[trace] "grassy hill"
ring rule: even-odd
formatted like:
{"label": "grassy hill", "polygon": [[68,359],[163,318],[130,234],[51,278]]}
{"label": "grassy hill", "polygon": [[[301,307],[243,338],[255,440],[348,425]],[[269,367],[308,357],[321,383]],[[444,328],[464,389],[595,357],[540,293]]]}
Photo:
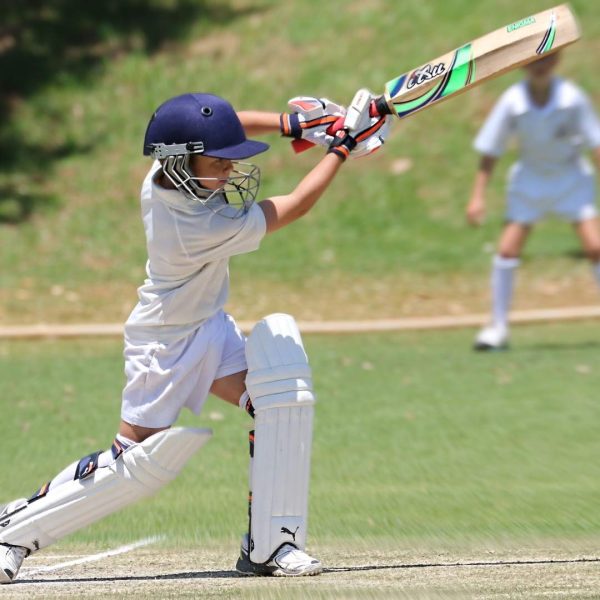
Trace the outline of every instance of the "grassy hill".
{"label": "grassy hill", "polygon": [[[152,110],[167,97],[188,91],[209,91],[226,97],[238,108],[285,110],[287,98],[299,94],[328,96],[347,103],[358,86],[381,91],[386,80],[479,35],[553,4],[547,1],[520,2],[516,0],[468,2],[464,0],[391,2],[383,0],[278,2],[269,0],[106,2],[100,8],[67,0],[50,2],[31,2],[28,10],[9,14],[0,32],[0,142],[0,323],[48,321],[123,320],[135,302],[135,289],[144,278],[145,249],[138,204],[139,185],[150,163],[141,154],[142,135]],[[395,126],[393,136],[381,154],[349,164],[313,212],[299,222],[265,240],[260,252],[233,260],[231,308],[239,318],[253,318],[272,310],[288,310],[301,318],[393,316],[486,310],[488,264],[502,219],[503,175],[512,157],[503,159],[490,193],[490,215],[485,227],[473,232],[464,225],[463,211],[477,160],[470,141],[500,92],[520,75],[515,72]],[[595,302],[597,293],[569,226],[550,222],[542,226],[529,247],[517,299],[519,307]],[[600,108],[600,83],[595,75],[600,44],[600,6],[579,0],[572,2],[583,23],[584,39],[564,55],[561,72],[581,83]],[[289,191],[321,154],[318,149],[296,157],[285,140],[272,136],[272,151],[255,159],[263,170],[262,197]]]}

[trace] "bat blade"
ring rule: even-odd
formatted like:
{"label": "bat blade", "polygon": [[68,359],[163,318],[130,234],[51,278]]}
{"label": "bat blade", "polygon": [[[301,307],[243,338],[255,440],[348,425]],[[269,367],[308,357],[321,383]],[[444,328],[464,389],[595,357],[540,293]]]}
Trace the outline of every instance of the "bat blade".
{"label": "bat blade", "polygon": [[389,81],[385,87],[385,94],[377,104],[378,112],[394,114],[403,118],[447,99],[506,72],[526,64],[577,41],[580,36],[580,30],[574,14],[568,4],[563,4],[520,20],[479,38],[414,70]]}

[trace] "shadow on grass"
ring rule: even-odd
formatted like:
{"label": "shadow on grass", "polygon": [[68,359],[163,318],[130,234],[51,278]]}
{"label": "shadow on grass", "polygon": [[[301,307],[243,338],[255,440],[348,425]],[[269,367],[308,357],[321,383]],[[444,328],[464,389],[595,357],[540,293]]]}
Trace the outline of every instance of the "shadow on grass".
{"label": "shadow on grass", "polygon": [[[515,566],[556,565],[590,563],[600,563],[600,558],[596,557],[588,558],[556,559],[509,560],[487,561],[471,561],[448,563],[417,563],[366,565],[324,568],[323,574],[334,573],[373,571],[378,570],[394,570],[444,568],[460,568],[481,567],[485,568]],[[26,579],[18,580],[12,585],[18,585],[48,583],[54,583],[58,584],[95,582],[162,581],[200,579],[230,579],[244,578],[248,577],[232,570],[217,570],[213,571],[196,571],[151,575],[130,576],[82,577],[42,579]]]}
{"label": "shadow on grass", "polygon": [[39,192],[35,193],[26,192],[21,191],[17,186],[0,186],[0,224],[16,225],[28,219],[38,207],[43,206],[44,208],[51,207],[55,207],[59,204],[56,198]]}
{"label": "shadow on grass", "polygon": [[[209,24],[225,24],[258,10],[252,7],[240,8],[229,0],[106,0],[100,2],[84,2],[80,0],[28,0],[24,2],[0,0],[2,18],[0,22],[0,197],[9,199],[12,207],[3,214],[0,209],[0,222],[17,223],[27,219],[39,205],[48,204],[48,199],[40,190],[40,185],[32,185],[25,194],[11,179],[16,172],[22,180],[41,172],[48,178],[56,161],[71,154],[84,152],[86,148],[79,144],[57,145],[50,140],[38,145],[27,145],[22,134],[10,120],[15,109],[30,97],[52,84],[63,81],[71,86],[88,86],[110,62],[129,52],[155,53],[168,41],[182,39],[191,26],[201,22]],[[53,116],[58,125],[71,117],[66,114]],[[85,144],[98,144],[100,140],[90,141]]]}
{"label": "shadow on grass", "polygon": [[[21,144],[16,146],[10,161],[4,160],[0,149],[0,175],[5,175],[5,179],[0,185],[0,224],[9,224],[16,225],[26,220],[38,209],[56,208],[60,206],[59,199],[41,191],[46,178],[50,176],[53,162],[75,153],[81,155],[91,150],[92,145],[88,143],[82,144],[62,143],[49,148],[43,148],[29,144]],[[2,135],[0,124],[0,136]]]}
{"label": "shadow on grass", "polygon": [[549,351],[553,352],[562,351],[585,350],[583,349],[598,350],[600,347],[600,341],[592,341],[570,342],[566,340],[561,342],[548,342],[544,343],[530,344],[523,346],[523,350],[544,351]]}

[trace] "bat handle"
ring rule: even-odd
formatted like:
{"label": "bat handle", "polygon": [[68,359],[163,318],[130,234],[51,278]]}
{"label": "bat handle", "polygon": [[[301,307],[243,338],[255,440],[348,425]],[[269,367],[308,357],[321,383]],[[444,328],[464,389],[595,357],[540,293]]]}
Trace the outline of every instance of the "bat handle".
{"label": "bat handle", "polygon": [[387,101],[384,94],[382,95],[372,101],[370,108],[370,113],[371,117],[380,116],[384,116],[390,114],[394,114]]}

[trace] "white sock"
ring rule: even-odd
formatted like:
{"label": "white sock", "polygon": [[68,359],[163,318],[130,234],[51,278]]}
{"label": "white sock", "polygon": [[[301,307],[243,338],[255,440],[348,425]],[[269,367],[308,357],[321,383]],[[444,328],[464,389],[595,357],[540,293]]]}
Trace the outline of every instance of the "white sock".
{"label": "white sock", "polygon": [[506,328],[508,324],[508,315],[512,301],[514,276],[515,270],[520,265],[520,259],[516,258],[505,258],[498,255],[494,255],[491,278],[492,302],[492,313],[493,323],[498,326]]}
{"label": "white sock", "polygon": [[600,262],[597,262],[593,264],[593,270],[597,281],[599,286],[600,286]]}

